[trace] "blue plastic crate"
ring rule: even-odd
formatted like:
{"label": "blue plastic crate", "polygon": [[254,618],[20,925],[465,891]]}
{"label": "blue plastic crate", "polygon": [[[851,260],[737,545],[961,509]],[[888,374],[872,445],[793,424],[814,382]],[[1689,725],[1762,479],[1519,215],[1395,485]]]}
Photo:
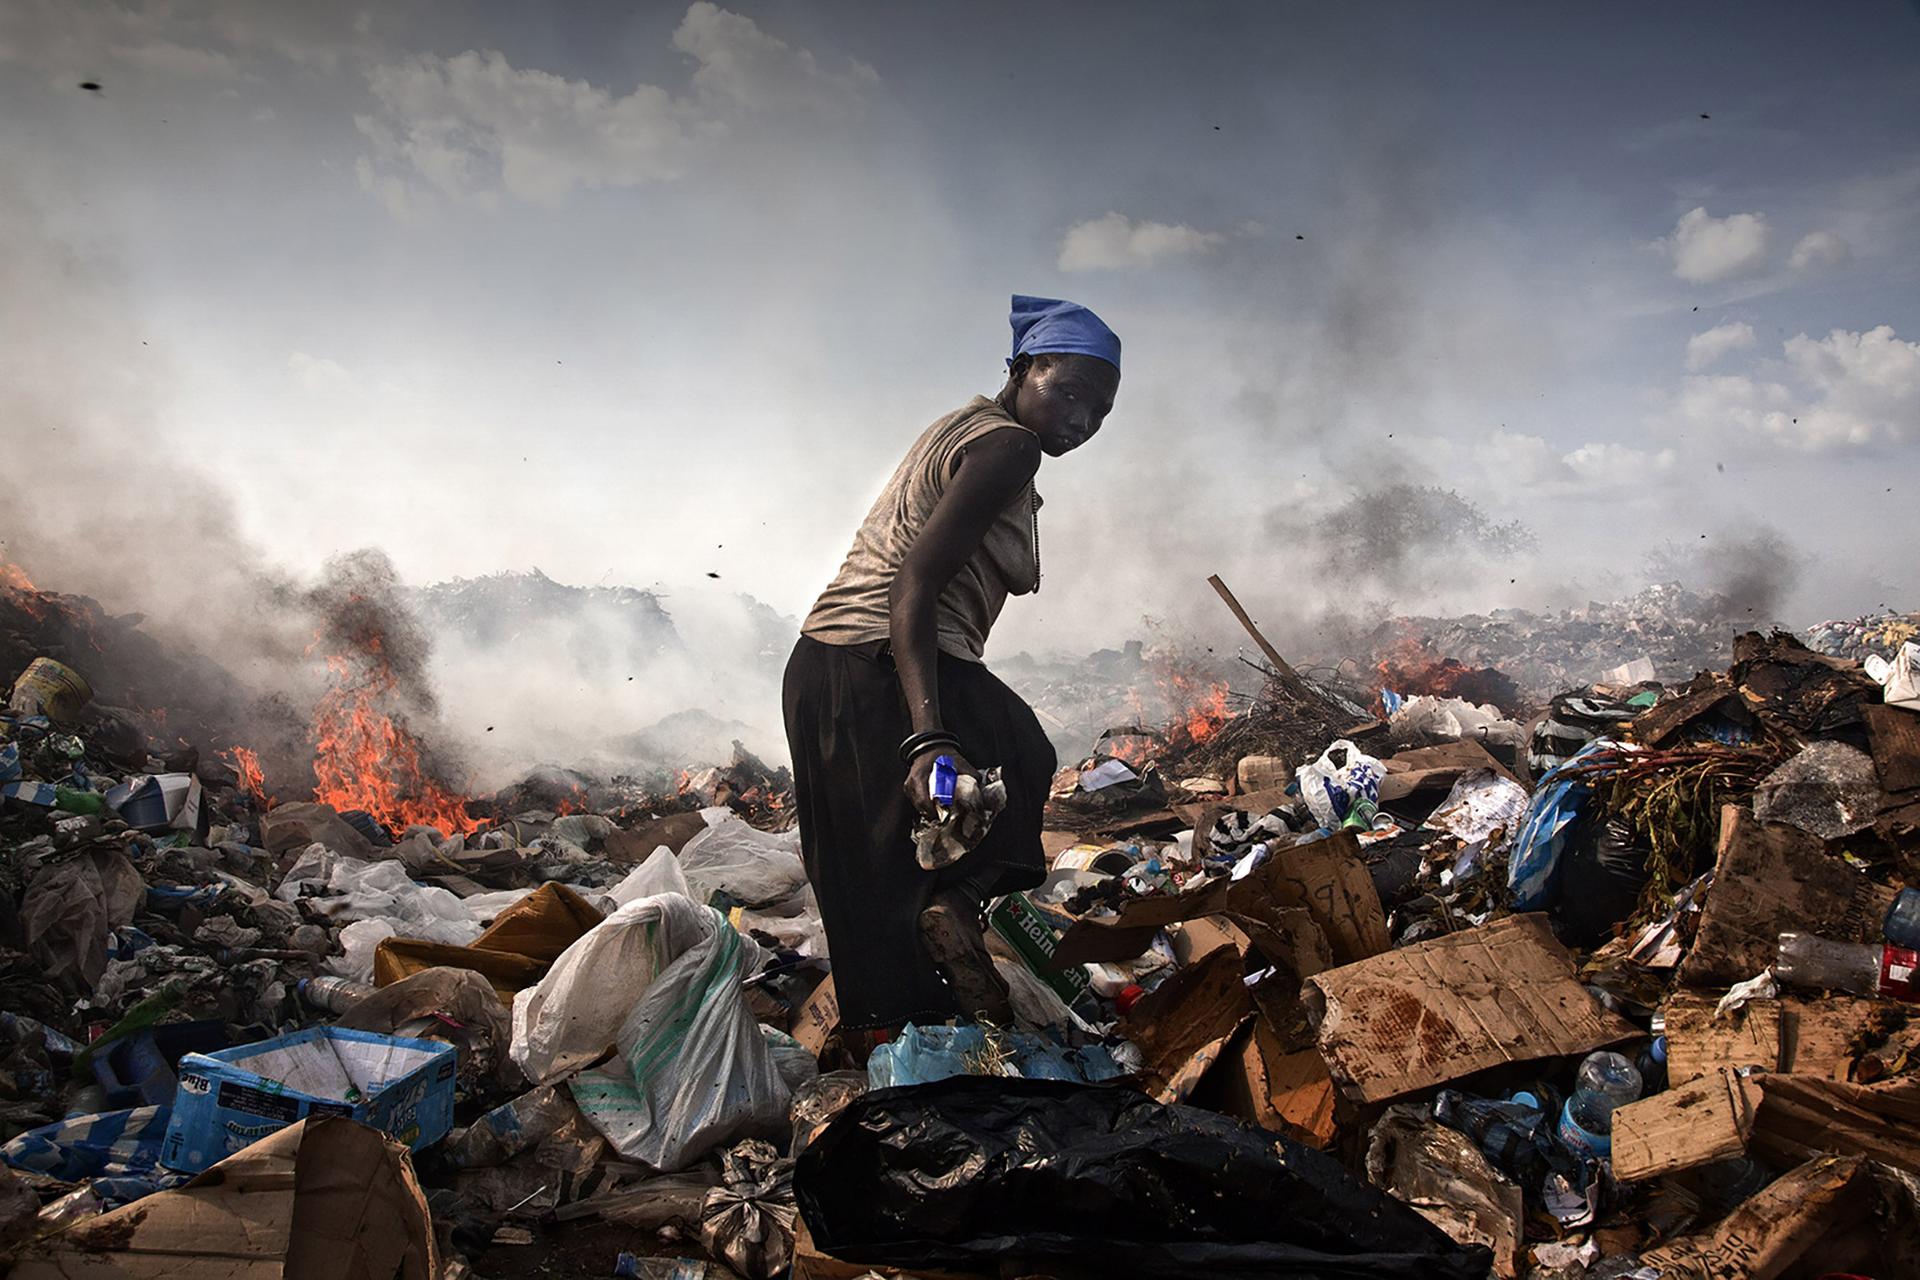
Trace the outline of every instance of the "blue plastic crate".
{"label": "blue plastic crate", "polygon": [[457,1053],[449,1044],[328,1027],[320,1027],[211,1054],[187,1054],[178,1063],[180,1084],[160,1162],[169,1169],[197,1173],[267,1136],[310,1115],[338,1114],[383,1131],[417,1151],[440,1141],[451,1130]]}

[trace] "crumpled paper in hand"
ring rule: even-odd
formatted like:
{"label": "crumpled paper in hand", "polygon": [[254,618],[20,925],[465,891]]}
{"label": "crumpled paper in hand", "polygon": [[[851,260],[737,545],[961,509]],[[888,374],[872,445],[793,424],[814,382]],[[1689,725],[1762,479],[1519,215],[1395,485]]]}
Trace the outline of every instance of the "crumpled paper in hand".
{"label": "crumpled paper in hand", "polygon": [[942,807],[938,822],[923,816],[915,826],[914,840],[918,865],[925,870],[936,870],[957,861],[984,839],[993,821],[1007,806],[1007,792],[999,767],[980,771],[979,776],[961,775],[955,781],[952,807]]}

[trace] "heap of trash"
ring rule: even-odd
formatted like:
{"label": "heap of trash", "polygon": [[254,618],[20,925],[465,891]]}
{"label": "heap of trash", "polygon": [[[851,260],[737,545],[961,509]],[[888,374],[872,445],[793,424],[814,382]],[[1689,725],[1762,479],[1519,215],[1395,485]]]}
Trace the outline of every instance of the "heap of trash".
{"label": "heap of trash", "polygon": [[239,759],[159,740],[97,698],[83,646],[29,655],[7,640],[0,721],[0,1244],[18,1277],[225,1275],[771,1277],[1163,1276],[1646,1277],[1918,1274],[1920,1167],[1920,642],[1850,660],[1817,653],[1786,633],[1727,635],[1727,663],[1693,673],[1583,684],[1537,700],[1479,653],[1444,654],[1496,702],[1293,670],[1216,585],[1264,653],[1263,689],[1229,708],[1210,687],[1171,721],[1113,726],[1054,779],[1045,883],[990,904],[987,933],[1015,1020],[910,1026],[880,1045],[839,1033],[831,958],[794,832],[790,778],[745,751],[657,790],[550,769],[430,824],[266,792]]}

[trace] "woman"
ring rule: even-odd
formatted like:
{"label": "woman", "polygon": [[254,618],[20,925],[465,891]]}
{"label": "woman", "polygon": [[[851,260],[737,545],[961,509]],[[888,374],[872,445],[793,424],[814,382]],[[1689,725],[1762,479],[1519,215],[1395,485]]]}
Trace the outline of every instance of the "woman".
{"label": "woman", "polygon": [[[785,673],[783,699],[805,862],[829,937],[842,1030],[882,1037],[906,1023],[938,1023],[962,1012],[1005,1023],[1011,1016],[1006,987],[994,971],[980,930],[983,904],[1000,894],[1039,884],[1045,873],[1039,832],[1055,755],[1033,712],[982,665],[983,646],[1007,596],[1036,592],[1040,579],[1036,474],[1043,456],[1061,457],[1092,438],[1111,409],[1119,378],[1120,340],[1090,311],[1068,302],[1015,295],[1012,301],[1013,344],[1005,387],[935,421],[914,443],[867,516],[841,569],[810,612]],[[960,775],[999,766],[1008,802],[978,845],[957,861],[932,873],[919,868],[911,839],[916,814],[936,813],[929,788],[935,759],[951,756]]]}

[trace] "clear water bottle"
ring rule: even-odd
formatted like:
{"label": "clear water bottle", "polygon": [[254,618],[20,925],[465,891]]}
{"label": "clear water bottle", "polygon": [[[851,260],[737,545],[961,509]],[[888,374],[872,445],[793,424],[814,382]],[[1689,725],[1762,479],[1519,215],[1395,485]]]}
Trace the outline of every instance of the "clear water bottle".
{"label": "clear water bottle", "polygon": [[1841,942],[1806,933],[1786,932],[1778,936],[1774,973],[1777,980],[1795,987],[1844,992],[1869,996],[1877,994],[1880,985],[1882,945]]}
{"label": "clear water bottle", "polygon": [[1640,1073],[1631,1061],[1620,1053],[1601,1051],[1592,1054],[1582,1063],[1576,1077],[1575,1090],[1562,1109],[1558,1133],[1563,1144],[1577,1154],[1598,1159],[1609,1157],[1612,1116],[1616,1109],[1639,1098],[1643,1087]]}

